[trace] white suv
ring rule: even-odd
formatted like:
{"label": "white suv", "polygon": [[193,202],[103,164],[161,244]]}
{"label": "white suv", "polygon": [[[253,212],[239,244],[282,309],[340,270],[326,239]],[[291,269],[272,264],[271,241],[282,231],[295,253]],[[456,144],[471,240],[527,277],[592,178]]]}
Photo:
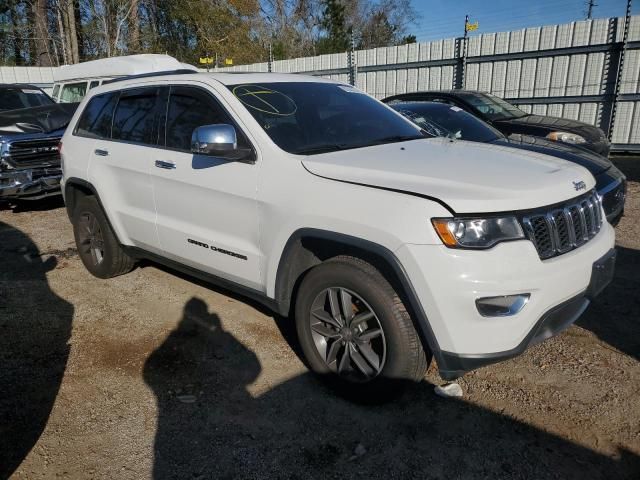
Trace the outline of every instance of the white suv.
{"label": "white suv", "polygon": [[147,258],[238,291],[295,320],[301,347],[310,369],[363,393],[394,380],[420,380],[433,357],[443,378],[453,379],[474,368],[512,357],[569,326],[612,278],[615,259],[613,228],[605,221],[592,176],[580,166],[535,153],[442,138],[431,138],[390,108],[351,86],[318,78],[295,75],[247,74],[181,74],[127,79],[96,88],[83,100],[62,140],[63,189],[81,259],[92,274],[103,279],[131,271],[137,259]]}

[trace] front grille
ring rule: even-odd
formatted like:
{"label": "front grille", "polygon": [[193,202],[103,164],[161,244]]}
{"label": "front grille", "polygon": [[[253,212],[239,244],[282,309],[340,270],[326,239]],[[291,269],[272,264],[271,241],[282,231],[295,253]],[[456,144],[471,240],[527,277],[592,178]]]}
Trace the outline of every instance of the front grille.
{"label": "front grille", "polygon": [[625,184],[626,183],[622,182],[611,190],[603,194],[602,199],[602,203],[606,216],[613,215],[618,213],[623,209],[625,201],[626,193]]}
{"label": "front grille", "polygon": [[541,259],[547,259],[570,251],[586,243],[598,233],[602,225],[602,205],[598,195],[595,191],[565,204],[545,211],[535,212],[524,216],[522,220],[527,237],[533,242]]}
{"label": "front grille", "polygon": [[60,164],[60,155],[58,149],[58,145],[60,138],[54,138],[25,140],[19,140],[12,142],[8,145],[7,152],[3,158],[10,165],[15,168],[21,168],[37,166],[55,166]]}

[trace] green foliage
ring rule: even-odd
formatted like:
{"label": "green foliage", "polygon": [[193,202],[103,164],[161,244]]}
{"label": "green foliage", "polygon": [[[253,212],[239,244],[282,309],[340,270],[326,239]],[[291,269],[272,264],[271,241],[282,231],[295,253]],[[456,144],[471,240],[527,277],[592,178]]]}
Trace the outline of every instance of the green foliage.
{"label": "green foliage", "polygon": [[[267,61],[270,44],[275,60],[347,51],[351,43],[351,31],[357,48],[367,48],[415,42],[415,36],[407,35],[406,27],[416,17],[409,0],[0,0],[0,64],[36,65],[45,59],[54,65],[134,53],[167,53],[187,63],[197,64],[199,58],[205,56],[218,57],[221,65],[225,58],[232,58],[235,64]],[[40,24],[40,32],[34,26]]]}
{"label": "green foliage", "polygon": [[345,21],[345,6],[338,0],[323,0],[324,8],[320,25],[327,33],[319,39],[317,49],[320,54],[343,52],[349,49],[350,37]]}

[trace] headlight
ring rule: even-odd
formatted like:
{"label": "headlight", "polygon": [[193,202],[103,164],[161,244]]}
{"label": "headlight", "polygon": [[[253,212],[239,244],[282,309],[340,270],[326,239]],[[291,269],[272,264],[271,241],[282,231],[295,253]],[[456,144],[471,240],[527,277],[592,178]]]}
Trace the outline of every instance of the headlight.
{"label": "headlight", "polygon": [[587,143],[585,138],[577,134],[566,132],[559,131],[550,133],[545,137],[554,141],[558,141],[566,143],[577,144],[582,144]]}
{"label": "headlight", "polygon": [[511,240],[524,239],[525,237],[519,222],[514,216],[485,218],[433,218],[432,223],[440,238],[447,247],[454,248],[489,248],[500,242]]}

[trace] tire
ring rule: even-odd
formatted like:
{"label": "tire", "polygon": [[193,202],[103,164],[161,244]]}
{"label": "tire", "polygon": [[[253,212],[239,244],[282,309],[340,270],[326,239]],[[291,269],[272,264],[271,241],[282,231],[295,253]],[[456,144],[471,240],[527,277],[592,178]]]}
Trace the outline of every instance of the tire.
{"label": "tire", "polygon": [[101,207],[94,196],[84,196],[79,199],[72,217],[74,235],[79,256],[87,270],[93,275],[102,279],[112,278],[130,272],[133,268],[136,262],[125,253],[111,228],[109,223]]}
{"label": "tire", "polygon": [[[361,259],[345,256],[340,256],[325,262],[312,269],[302,280],[296,299],[295,310],[295,321],[300,344],[308,366],[315,373],[325,378],[342,392],[353,399],[371,402],[383,401],[401,391],[397,386],[420,381],[424,378],[431,358],[424,350],[411,318],[398,293],[376,268]],[[349,345],[349,366],[345,367],[344,356]],[[339,314],[337,319],[331,303],[335,306],[337,299]],[[370,340],[369,345],[365,348],[363,339]],[[349,323],[344,321],[347,316],[353,316]],[[367,362],[362,369],[362,359]],[[343,305],[350,303],[346,310]]]}

